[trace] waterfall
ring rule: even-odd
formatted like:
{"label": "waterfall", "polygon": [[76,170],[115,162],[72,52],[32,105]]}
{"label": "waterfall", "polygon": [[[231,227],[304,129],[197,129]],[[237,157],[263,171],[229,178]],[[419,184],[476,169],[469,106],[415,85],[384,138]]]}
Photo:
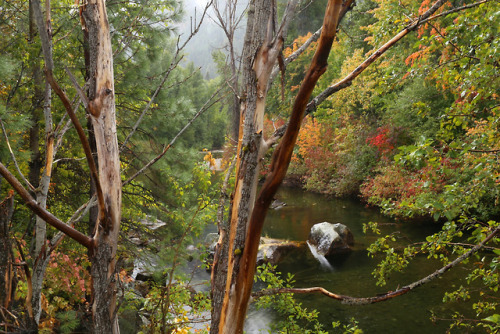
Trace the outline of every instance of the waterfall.
{"label": "waterfall", "polygon": [[333,271],[334,269],[333,267],[327,259],[323,255],[319,254],[315,246],[311,245],[308,240],[307,243],[307,244],[312,254],[319,262],[322,268],[327,270],[329,271]]}

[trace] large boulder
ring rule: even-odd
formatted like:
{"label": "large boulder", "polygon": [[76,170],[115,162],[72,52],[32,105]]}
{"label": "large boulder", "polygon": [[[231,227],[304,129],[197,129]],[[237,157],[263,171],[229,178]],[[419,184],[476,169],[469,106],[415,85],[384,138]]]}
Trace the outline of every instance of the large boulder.
{"label": "large boulder", "polygon": [[353,249],[351,248],[354,244],[354,240],[353,235],[349,229],[345,225],[338,223],[334,224],[325,222],[314,225],[311,229],[308,241],[310,245],[316,248],[317,252],[325,257],[329,257],[335,255],[348,253]]}

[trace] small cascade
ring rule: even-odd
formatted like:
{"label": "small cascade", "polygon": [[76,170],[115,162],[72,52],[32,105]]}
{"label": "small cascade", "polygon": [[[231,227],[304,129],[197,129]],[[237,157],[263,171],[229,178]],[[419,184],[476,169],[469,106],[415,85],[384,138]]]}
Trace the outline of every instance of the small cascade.
{"label": "small cascade", "polygon": [[135,259],[137,260],[134,260],[134,268],[131,274],[131,278],[132,278],[135,280],[138,274],[146,270],[147,266],[147,264],[143,261],[139,259]]}
{"label": "small cascade", "polygon": [[323,268],[329,271],[333,271],[334,269],[332,265],[330,263],[326,258],[326,257],[318,253],[316,247],[310,244],[308,240],[307,243],[307,244],[312,254],[319,262],[322,268]]}

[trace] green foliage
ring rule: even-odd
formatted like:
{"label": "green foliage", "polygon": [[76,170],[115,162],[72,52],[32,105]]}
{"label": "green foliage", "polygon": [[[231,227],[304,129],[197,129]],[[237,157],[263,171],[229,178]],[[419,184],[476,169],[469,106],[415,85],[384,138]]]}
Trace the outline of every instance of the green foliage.
{"label": "green foliage", "polygon": [[[279,293],[260,297],[256,302],[257,309],[264,308],[272,308],[279,314],[281,318],[277,323],[273,324],[273,332],[280,333],[310,333],[327,334],[318,320],[318,310],[309,310],[303,307],[301,303],[296,300],[291,293]],[[288,273],[287,278],[280,278],[281,273],[277,272],[275,266],[269,264],[265,264],[258,267],[255,277],[256,282],[261,282],[265,285],[267,289],[291,288],[294,282],[293,274]]]}
{"label": "green foliage", "polygon": [[79,319],[77,318],[77,314],[74,310],[69,310],[69,311],[58,313],[56,317],[60,324],[59,329],[59,333],[64,334],[66,334],[73,333],[80,323]]}
{"label": "green foliage", "polygon": [[[439,260],[443,267],[447,265],[457,257],[468,251],[473,244],[480,242],[495,229],[499,226],[498,222],[490,221],[486,224],[470,221],[464,217],[455,222],[444,223],[442,230],[432,235],[427,236],[425,242],[409,245],[401,250],[390,244],[396,240],[397,235],[393,233],[377,239],[368,249],[370,256],[382,255],[382,259],[373,273],[378,285],[385,285],[388,279],[395,272],[404,270],[415,257],[425,255],[429,259]],[[439,314],[432,314],[433,321],[444,320],[450,321],[450,329],[459,328],[466,328],[470,330],[481,328],[488,333],[494,333],[500,328],[495,319],[497,319],[496,312],[498,304],[494,296],[498,293],[500,282],[498,247],[500,240],[497,236],[491,243],[492,247],[474,255],[473,261],[464,261],[463,267],[467,272],[462,284],[455,290],[444,293],[443,302],[453,305],[466,302],[470,309],[469,313],[474,314],[473,319],[461,313],[455,312],[451,319],[443,319]],[[377,224],[371,223],[365,227],[378,232]]]}
{"label": "green foliage", "polygon": [[143,306],[140,311],[149,319],[149,324],[145,325],[139,333],[190,333],[191,328],[190,324],[194,319],[198,320],[210,310],[210,301],[208,293],[195,292],[190,288],[182,283],[176,283],[165,287],[155,285],[147,295]]}
{"label": "green foliage", "polygon": [[354,318],[350,318],[350,323],[346,324],[342,324],[338,321],[332,323],[332,327],[335,328],[341,329],[343,334],[361,334],[365,332],[358,327],[358,323]]}

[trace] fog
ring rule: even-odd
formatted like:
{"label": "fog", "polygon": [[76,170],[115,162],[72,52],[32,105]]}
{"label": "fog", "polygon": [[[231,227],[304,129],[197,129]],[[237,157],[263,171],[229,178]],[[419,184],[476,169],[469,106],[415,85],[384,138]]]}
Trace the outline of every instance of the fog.
{"label": "fog", "polygon": [[[217,50],[225,51],[224,47],[227,46],[226,36],[222,30],[214,21],[216,18],[210,9],[207,16],[206,16],[201,28],[197,35],[190,41],[185,50],[187,60],[194,63],[195,67],[202,67],[202,73],[213,79],[217,74],[215,65],[212,58],[212,53]],[[182,22],[178,24],[178,31],[181,35],[181,41],[185,40],[191,32],[191,27],[195,20],[195,11],[197,24],[208,0],[184,0],[184,8],[185,14]],[[235,45],[239,51],[243,43],[244,31],[246,21],[242,20],[237,31],[235,38]],[[248,0],[239,0],[237,9],[240,14],[246,7]],[[219,1],[221,9],[225,1]]]}

